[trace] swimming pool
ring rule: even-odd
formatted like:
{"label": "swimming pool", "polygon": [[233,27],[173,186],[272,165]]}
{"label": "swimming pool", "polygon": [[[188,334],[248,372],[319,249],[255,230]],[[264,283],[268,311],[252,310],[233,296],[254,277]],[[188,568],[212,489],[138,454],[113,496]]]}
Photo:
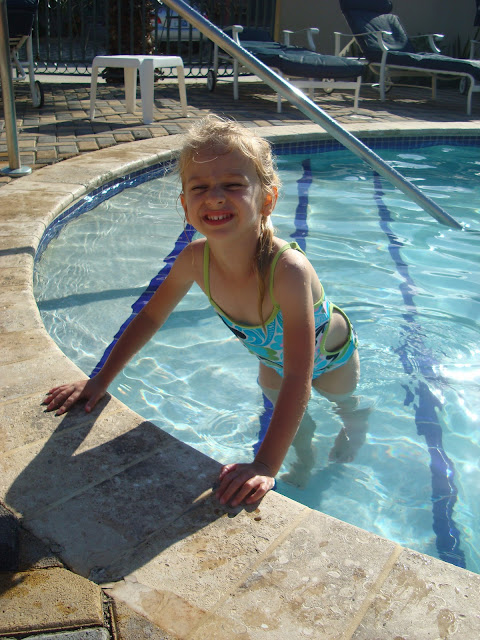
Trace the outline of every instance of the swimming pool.
{"label": "swimming pool", "polygon": [[[367,440],[351,465],[328,464],[328,454],[339,428],[338,419],[323,400],[314,396],[309,409],[318,426],[315,436],[316,462],[303,488],[279,479],[279,491],[303,503],[423,552],[480,572],[478,536],[473,523],[478,520],[479,440],[477,425],[480,411],[479,379],[479,291],[478,236],[441,227],[349,153],[337,150],[334,142],[314,156],[314,147],[277,148],[284,186],[282,199],[273,217],[280,237],[294,237],[303,244],[330,297],[346,309],[360,336],[363,380],[359,392],[374,406]],[[184,241],[177,183],[167,176],[160,187],[146,173],[108,188],[117,195],[80,216],[102,197],[94,194],[49,230],[35,265],[35,293],[46,327],[59,345],[85,372],[90,373],[134,308],[140,307]],[[186,442],[221,461],[249,459],[268,421],[268,410],[256,384],[256,362],[226,333],[200,290],[194,288],[154,339],[115,381],[110,390],[132,408]],[[446,140],[435,146],[421,146],[418,140],[400,143],[392,150],[392,141],[384,140],[378,152],[459,220],[479,228],[478,147],[461,146],[462,166],[458,166],[458,141]],[[292,451],[284,466],[288,472],[295,457]],[[141,182],[134,190],[124,187]]]}

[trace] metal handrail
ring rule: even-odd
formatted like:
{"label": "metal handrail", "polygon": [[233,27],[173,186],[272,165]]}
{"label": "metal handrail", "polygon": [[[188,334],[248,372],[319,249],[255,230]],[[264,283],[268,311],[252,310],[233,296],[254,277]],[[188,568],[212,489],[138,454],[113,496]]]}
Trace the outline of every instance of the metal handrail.
{"label": "metal handrail", "polygon": [[254,74],[261,78],[268,85],[303,112],[313,122],[320,125],[338,141],[369,164],[373,168],[435,219],[448,227],[462,230],[466,228],[457,221],[369,148],[332,118],[300,90],[281,77],[238,44],[225,33],[181,0],[163,0],[166,5],[186,19],[228,54],[237,59]]}

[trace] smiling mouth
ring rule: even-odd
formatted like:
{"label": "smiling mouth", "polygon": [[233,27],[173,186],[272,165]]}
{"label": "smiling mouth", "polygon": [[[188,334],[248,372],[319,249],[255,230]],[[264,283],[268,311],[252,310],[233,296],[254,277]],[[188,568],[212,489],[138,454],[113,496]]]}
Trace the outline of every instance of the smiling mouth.
{"label": "smiling mouth", "polygon": [[233,214],[229,213],[220,213],[218,214],[209,214],[205,216],[205,220],[208,222],[215,222],[213,223],[222,222],[228,220],[229,220],[233,218]]}

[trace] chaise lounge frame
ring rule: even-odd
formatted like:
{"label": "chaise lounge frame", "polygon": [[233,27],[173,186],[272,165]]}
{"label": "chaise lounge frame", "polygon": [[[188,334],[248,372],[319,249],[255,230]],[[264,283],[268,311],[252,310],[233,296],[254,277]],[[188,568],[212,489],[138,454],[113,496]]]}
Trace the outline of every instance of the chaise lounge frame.
{"label": "chaise lounge frame", "polygon": [[[351,6],[364,5],[367,12],[371,7],[379,7],[378,17],[387,24],[391,21],[396,30],[379,29],[350,34],[335,32],[335,55],[348,56],[355,42],[371,70],[379,76],[379,87],[381,101],[385,100],[386,93],[391,85],[391,79],[393,75],[414,75],[431,76],[432,82],[431,86],[433,99],[437,99],[437,77],[457,77],[468,83],[467,98],[467,115],[471,115],[473,93],[480,92],[480,64],[476,61],[453,58],[442,55],[436,43],[443,38],[443,34],[426,34],[408,37],[401,24],[397,15],[391,14],[392,4],[390,0],[373,0],[357,1],[339,0],[342,10],[348,22],[348,13]],[[430,48],[430,52],[414,54],[411,40],[420,39],[427,39]],[[459,63],[463,69],[434,68],[431,66],[443,63],[448,64]],[[417,56],[423,66],[408,64],[409,55]],[[404,42],[394,42],[399,29],[403,30]],[[349,42],[342,48],[341,37],[349,37]],[[377,46],[376,51],[372,45],[371,36],[375,37]],[[370,47],[366,47],[366,38],[370,38]],[[376,59],[378,53],[381,60]]]}
{"label": "chaise lounge frame", "polygon": [[[315,51],[314,35],[318,34],[318,28],[311,27],[303,30],[307,35],[308,49],[292,46],[290,38],[295,32],[288,30],[283,31],[284,41],[282,45],[273,41],[257,40],[247,40],[242,42],[239,35],[244,33],[244,27],[240,25],[234,25],[224,30],[231,34],[235,42],[254,55],[256,54],[255,45],[257,41],[259,45],[272,46],[273,63],[269,65],[274,71],[287,80],[294,86],[303,90],[307,88],[309,97],[313,100],[315,89],[321,89],[330,92],[334,90],[354,90],[354,113],[358,110],[359,99],[363,72],[366,65],[355,61],[347,63],[351,70],[349,80],[344,77],[335,78],[335,70],[329,67],[328,77],[308,77],[304,75],[286,73],[274,63],[276,52],[288,56],[289,52],[295,53],[300,52],[312,53],[327,61],[332,61],[339,56],[325,56]],[[209,90],[214,91],[220,58],[225,57],[216,43],[214,47],[213,69],[209,70],[208,79]],[[248,70],[240,64],[238,60],[233,58],[233,95],[235,100],[239,100],[239,78],[241,74]],[[282,96],[277,93],[277,113],[282,111]],[[345,74],[345,68],[341,70],[343,77]],[[300,63],[297,71],[301,71]],[[251,29],[246,32],[252,34]]]}

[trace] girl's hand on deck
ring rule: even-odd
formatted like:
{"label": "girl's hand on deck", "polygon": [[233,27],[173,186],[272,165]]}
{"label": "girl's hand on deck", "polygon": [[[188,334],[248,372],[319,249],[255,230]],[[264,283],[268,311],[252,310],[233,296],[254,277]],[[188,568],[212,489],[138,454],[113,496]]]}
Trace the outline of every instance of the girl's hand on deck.
{"label": "girl's hand on deck", "polygon": [[56,410],[55,415],[60,416],[70,409],[75,403],[83,399],[88,400],[84,408],[87,413],[91,411],[102,397],[106,394],[106,389],[102,386],[94,378],[87,380],[83,380],[55,387],[48,392],[47,396],[43,402],[47,406],[46,410],[51,411]]}
{"label": "girl's hand on deck", "polygon": [[220,485],[216,495],[221,504],[229,504],[233,507],[237,506],[241,503],[251,504],[257,502],[270,490],[274,487],[275,481],[273,476],[269,475],[269,469],[261,463],[254,462],[246,464],[229,464],[224,466],[221,471],[219,477]]}

